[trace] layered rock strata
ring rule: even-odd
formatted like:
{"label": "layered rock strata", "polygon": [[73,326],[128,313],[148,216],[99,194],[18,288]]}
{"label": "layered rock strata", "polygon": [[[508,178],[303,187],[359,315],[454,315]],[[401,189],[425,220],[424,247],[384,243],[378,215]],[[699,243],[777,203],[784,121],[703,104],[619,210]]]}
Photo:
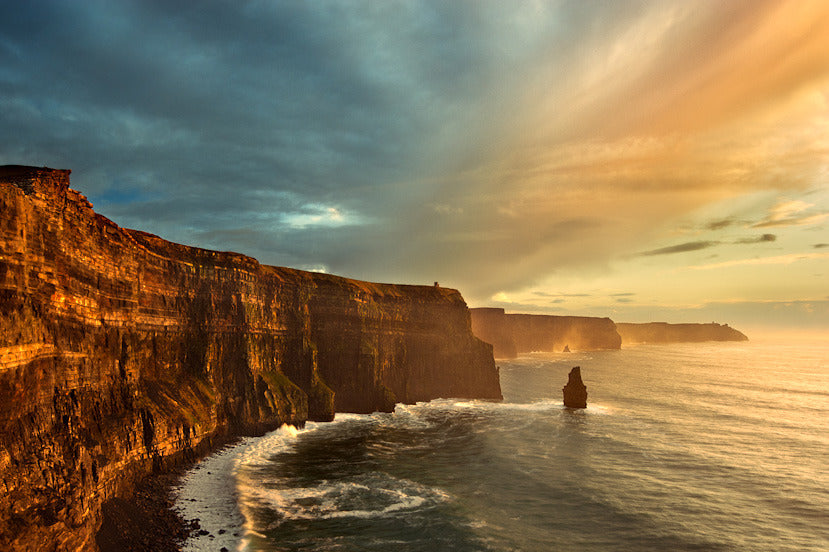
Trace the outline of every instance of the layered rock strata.
{"label": "layered rock strata", "polygon": [[623,343],[671,343],[717,341],[747,341],[748,337],[741,332],[724,324],[711,323],[705,324],[686,323],[682,324],[672,324],[659,322],[651,323],[616,323],[617,329],[622,338]]}
{"label": "layered rock strata", "polygon": [[506,314],[504,310],[499,308],[470,308],[473,333],[482,340],[493,344],[495,358],[513,358],[522,353],[537,351],[587,350],[616,349],[621,348],[621,338],[613,321],[608,318],[520,314]]}
{"label": "layered rock strata", "polygon": [[568,376],[568,381],[562,389],[564,406],[570,408],[587,408],[587,389],[581,378],[580,367],[577,366],[572,368]]}
{"label": "layered rock strata", "polygon": [[302,424],[306,419],[331,420],[336,411],[366,412],[393,409],[395,402],[413,402],[440,397],[501,398],[491,346],[471,335],[469,311],[458,291],[438,287],[376,284],[264,265],[245,255],[204,250],[172,243],[143,232],[124,229],[94,212],[84,196],[69,188],[69,171],[5,165],[0,172],[0,550],[92,550],[103,502],[127,494],[138,476],[202,452],[230,434],[258,434],[284,423]]}

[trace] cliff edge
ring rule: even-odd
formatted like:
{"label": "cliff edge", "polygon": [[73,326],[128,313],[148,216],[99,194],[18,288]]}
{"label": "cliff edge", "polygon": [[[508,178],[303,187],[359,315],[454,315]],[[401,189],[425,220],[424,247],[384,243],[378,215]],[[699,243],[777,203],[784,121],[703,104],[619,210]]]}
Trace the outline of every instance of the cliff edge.
{"label": "cliff edge", "polygon": [[0,526],[0,548],[7,550],[93,550],[103,502],[129,493],[137,477],[202,453],[230,435],[259,434],[283,424],[332,419],[336,411],[364,412],[393,410],[395,403],[422,401],[440,397],[502,398],[491,346],[472,335],[469,310],[458,291],[439,287],[378,284],[266,265],[244,255],[186,247],[143,232],[124,229],[96,213],[83,195],[69,188],[69,171],[19,166],[0,166]]}

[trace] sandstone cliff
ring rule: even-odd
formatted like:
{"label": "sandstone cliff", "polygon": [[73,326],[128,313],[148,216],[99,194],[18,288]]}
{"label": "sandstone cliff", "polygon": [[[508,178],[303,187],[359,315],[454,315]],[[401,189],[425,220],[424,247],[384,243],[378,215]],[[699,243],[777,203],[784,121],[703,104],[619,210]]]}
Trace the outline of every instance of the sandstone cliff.
{"label": "sandstone cliff", "polygon": [[624,343],[670,343],[716,341],[747,341],[748,337],[739,331],[728,326],[715,323],[705,324],[690,323],[686,324],[672,324],[659,322],[651,323],[617,323],[616,325]]}
{"label": "sandstone cliff", "polygon": [[471,334],[469,312],[458,291],[436,287],[377,284],[265,265],[240,254],[203,250],[172,243],[146,233],[123,229],[96,213],[83,195],[69,188],[69,171],[10,166],[0,167],[0,533],[0,550],[92,550],[103,502],[128,493],[137,476],[201,452],[228,435],[260,433],[284,423],[302,424],[306,419],[330,420],[336,411],[366,412],[392,409],[394,404],[442,397],[501,398],[491,347]]}
{"label": "sandstone cliff", "polygon": [[536,351],[563,351],[565,347],[574,350],[619,349],[621,345],[621,339],[612,320],[608,318],[519,314],[507,314],[501,308],[470,308],[473,333],[482,340],[493,345],[495,358],[513,358],[521,353]]}

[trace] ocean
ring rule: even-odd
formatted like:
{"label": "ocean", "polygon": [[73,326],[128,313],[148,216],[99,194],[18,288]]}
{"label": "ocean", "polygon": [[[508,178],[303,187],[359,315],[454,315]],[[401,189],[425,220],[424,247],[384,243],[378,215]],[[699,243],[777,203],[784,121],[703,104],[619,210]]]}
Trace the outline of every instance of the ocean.
{"label": "ocean", "polygon": [[[189,540],[184,550],[307,551],[789,551],[829,551],[829,343],[759,343],[751,342],[630,346],[618,351],[531,354],[499,363],[504,402],[450,399],[397,407],[395,412],[366,415],[338,414],[332,423],[309,423],[302,431],[286,426],[261,438],[248,439],[203,461],[184,478],[176,503],[186,518],[199,519],[204,533]],[[587,410],[564,409],[561,390],[572,366],[580,366],[588,392]]]}

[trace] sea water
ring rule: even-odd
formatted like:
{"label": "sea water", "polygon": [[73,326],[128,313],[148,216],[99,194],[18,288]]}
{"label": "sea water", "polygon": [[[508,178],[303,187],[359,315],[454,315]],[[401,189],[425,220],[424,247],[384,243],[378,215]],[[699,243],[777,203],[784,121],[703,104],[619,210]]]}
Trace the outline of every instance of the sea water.
{"label": "sea water", "polygon": [[[499,363],[504,401],[440,400],[414,405],[398,405],[394,413],[365,415],[338,414],[334,423],[310,423],[302,431],[285,427],[262,438],[248,440],[203,462],[184,480],[177,503],[187,518],[198,518],[208,534],[189,540],[186,550],[313,551],[798,551],[829,551],[829,345],[785,345],[748,342],[632,346],[619,351],[532,354]],[[561,390],[571,367],[579,365],[589,393],[587,410],[564,409]]]}

